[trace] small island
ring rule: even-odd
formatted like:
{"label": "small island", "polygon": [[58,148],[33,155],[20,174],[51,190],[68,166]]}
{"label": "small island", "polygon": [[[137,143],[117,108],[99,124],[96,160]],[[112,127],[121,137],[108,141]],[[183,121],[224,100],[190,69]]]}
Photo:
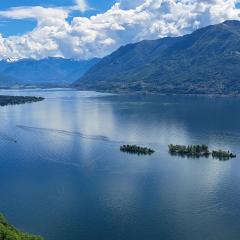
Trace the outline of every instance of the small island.
{"label": "small island", "polygon": [[229,151],[217,150],[219,151],[212,151],[212,157],[215,158],[222,160],[227,160],[231,158],[236,158],[236,155],[232,153]]}
{"label": "small island", "polygon": [[171,144],[170,146],[169,144],[169,150],[170,154],[175,155],[185,156],[192,157],[207,157],[211,154],[207,145],[191,145],[187,146],[181,145],[175,145]]}
{"label": "small island", "polygon": [[124,145],[120,147],[120,151],[128,153],[143,155],[150,155],[154,153],[155,151],[153,149],[145,147],[141,147],[136,145]]}
{"label": "small island", "polygon": [[237,156],[229,151],[225,151],[221,150],[215,151],[217,150],[210,151],[208,146],[206,145],[187,145],[189,146],[181,145],[175,145],[171,144],[167,147],[169,147],[169,153],[172,155],[176,155],[184,157],[194,158],[205,157],[209,157],[211,154],[213,158],[216,158],[220,160],[227,160],[231,158],[237,158],[235,157]]}
{"label": "small island", "polygon": [[42,97],[26,96],[10,96],[0,95],[0,106],[15,105],[29,103],[42,101],[45,99]]}
{"label": "small island", "polygon": [[0,213],[0,240],[42,240],[44,239],[38,236],[29,235],[29,234],[21,232],[21,231],[15,228],[7,222],[5,218]]}

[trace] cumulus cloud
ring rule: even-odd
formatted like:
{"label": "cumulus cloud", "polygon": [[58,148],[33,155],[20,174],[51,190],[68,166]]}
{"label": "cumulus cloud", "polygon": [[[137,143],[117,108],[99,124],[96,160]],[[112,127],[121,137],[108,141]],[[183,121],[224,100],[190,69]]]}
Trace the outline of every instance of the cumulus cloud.
{"label": "cumulus cloud", "polygon": [[[74,17],[71,22],[66,21],[72,8],[60,8],[28,7],[14,8],[0,12],[0,17],[16,19],[34,18],[38,22],[37,27],[30,32],[19,36],[12,36],[5,38],[0,35],[0,58],[3,59],[9,58],[13,59],[32,58],[38,59],[50,56],[80,59],[88,59],[94,57],[102,57],[116,49],[120,46],[125,44],[139,41],[145,39],[154,39],[169,36],[177,36],[189,33],[198,28],[217,23],[230,19],[236,19],[240,20],[240,9],[236,8],[236,0],[130,0],[120,0],[112,6],[112,8],[105,12],[88,18],[84,17]],[[80,11],[86,11],[89,7],[85,0],[76,0],[76,5]]]}

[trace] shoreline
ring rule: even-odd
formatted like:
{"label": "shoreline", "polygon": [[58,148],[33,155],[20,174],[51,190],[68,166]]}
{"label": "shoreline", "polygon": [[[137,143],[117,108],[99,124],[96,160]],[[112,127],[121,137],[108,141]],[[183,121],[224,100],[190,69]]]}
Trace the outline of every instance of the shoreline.
{"label": "shoreline", "polygon": [[235,98],[240,98],[240,93],[235,95],[231,94],[188,94],[180,93],[182,94],[170,93],[164,93],[142,92],[127,92],[109,91],[100,91],[92,89],[91,90],[85,89],[77,89],[77,88],[74,90],[79,91],[87,91],[92,92],[92,91],[100,93],[110,94],[117,95],[138,96],[180,96],[195,97],[199,97],[218,98],[230,98],[228,97]]}
{"label": "shoreline", "polygon": [[17,105],[29,103],[38,102],[42,101],[45,99],[42,97],[26,96],[14,96],[4,95],[0,95],[0,106],[2,107],[12,105]]}
{"label": "shoreline", "polygon": [[209,93],[203,94],[195,93],[189,94],[191,93],[171,93],[151,92],[141,92],[115,91],[108,91],[93,89],[75,88],[71,86],[45,86],[47,87],[39,86],[23,86],[19,87],[0,87],[0,90],[35,90],[60,89],[66,89],[78,91],[94,92],[106,94],[118,95],[139,96],[178,96],[197,97],[201,97],[222,98],[230,98],[228,97],[235,98],[240,98],[240,93],[238,94],[219,94]]}

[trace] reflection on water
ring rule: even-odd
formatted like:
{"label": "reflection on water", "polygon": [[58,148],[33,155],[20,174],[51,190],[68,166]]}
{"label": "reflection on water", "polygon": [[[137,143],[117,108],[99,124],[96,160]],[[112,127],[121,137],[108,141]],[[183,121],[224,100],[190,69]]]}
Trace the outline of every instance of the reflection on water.
{"label": "reflection on water", "polygon": [[18,141],[16,139],[4,133],[0,132],[0,139],[4,141],[7,141],[16,143]]}
{"label": "reflection on water", "polygon": [[[207,144],[212,149],[228,149],[240,156],[240,110],[240,98],[219,98],[176,96],[124,96],[99,94],[94,92],[79,92],[72,90],[53,89],[51,90],[1,90],[0,94],[44,96],[46,100],[38,103],[0,108],[0,190],[0,212],[4,212],[13,224],[24,230],[42,235],[48,240],[105,239],[111,240],[126,239],[171,239],[176,240],[201,239],[212,240],[238,239],[240,232],[239,228],[240,220],[240,169],[239,157],[224,163],[210,158],[188,159],[168,155],[168,144]],[[130,143],[147,146],[155,149],[156,153],[150,156],[139,156],[124,154],[119,151],[120,145]]]}

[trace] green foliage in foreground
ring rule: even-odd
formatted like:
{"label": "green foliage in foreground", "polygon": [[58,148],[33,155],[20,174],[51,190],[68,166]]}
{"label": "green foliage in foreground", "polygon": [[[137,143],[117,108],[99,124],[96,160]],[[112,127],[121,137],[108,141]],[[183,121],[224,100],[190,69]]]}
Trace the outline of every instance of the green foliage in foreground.
{"label": "green foliage in foreground", "polygon": [[153,154],[155,151],[152,149],[146,147],[142,147],[135,145],[124,145],[120,147],[120,151],[130,153],[136,154],[149,155]]}
{"label": "green foliage in foreground", "polygon": [[26,233],[24,233],[18,230],[9,224],[3,216],[3,215],[0,214],[0,240],[43,240],[43,238],[36,236],[30,235]]}

